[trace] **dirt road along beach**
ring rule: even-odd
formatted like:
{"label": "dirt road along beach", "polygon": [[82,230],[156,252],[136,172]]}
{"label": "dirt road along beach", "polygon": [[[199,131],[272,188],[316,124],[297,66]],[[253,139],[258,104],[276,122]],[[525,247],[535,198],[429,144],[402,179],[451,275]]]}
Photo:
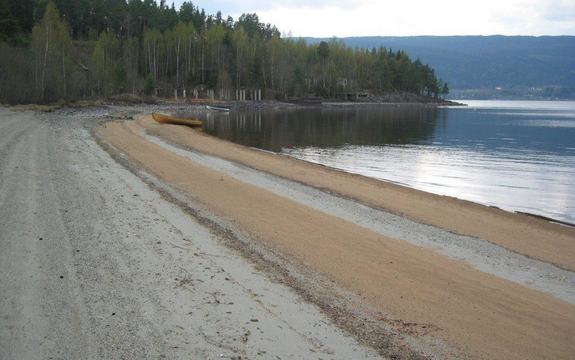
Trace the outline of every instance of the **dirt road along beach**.
{"label": "dirt road along beach", "polygon": [[390,184],[226,142],[184,127],[155,124],[147,114],[132,121],[104,122],[114,110],[145,112],[150,110],[111,108],[46,114],[0,110],[0,359],[100,358],[361,359],[381,358],[570,359],[575,352],[575,230],[545,221]]}
{"label": "dirt road along beach", "polygon": [[265,272],[225,245],[226,239],[234,236],[233,227],[223,228],[215,222],[205,220],[198,205],[189,199],[186,206],[195,206],[197,217],[192,216],[181,207],[165,200],[157,190],[119,164],[97,144],[91,133],[98,119],[59,113],[49,114],[10,111],[0,108],[0,360],[39,359],[280,359],[299,358],[375,359],[380,357],[373,349],[361,345],[352,337],[331,323],[327,317],[288,287],[272,280]]}

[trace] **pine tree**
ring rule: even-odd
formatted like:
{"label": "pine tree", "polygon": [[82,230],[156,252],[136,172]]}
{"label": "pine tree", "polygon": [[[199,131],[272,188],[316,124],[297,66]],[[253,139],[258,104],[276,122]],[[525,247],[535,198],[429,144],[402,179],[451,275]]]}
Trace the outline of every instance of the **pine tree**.
{"label": "pine tree", "polygon": [[444,97],[444,98],[448,95],[450,91],[447,83],[445,83],[444,82],[443,87],[441,92]]}
{"label": "pine tree", "polygon": [[0,41],[14,40],[17,33],[21,31],[18,20],[12,13],[9,7],[4,0],[0,0]]}
{"label": "pine tree", "polygon": [[[242,14],[237,21],[230,17],[224,18],[221,13],[209,16],[190,1],[184,1],[179,11],[172,5],[152,0],[0,0],[0,39],[15,31],[20,19],[33,19],[29,11],[15,17],[11,7],[18,8],[17,4],[35,4],[26,8],[44,14],[32,30],[30,51],[33,55],[33,67],[24,62],[26,68],[16,68],[14,59],[26,56],[26,51],[12,51],[5,46],[5,53],[11,55],[2,64],[4,72],[21,71],[31,74],[32,83],[22,85],[35,90],[35,101],[50,101],[62,98],[77,98],[89,94],[107,97],[118,92],[129,91],[136,94],[154,90],[155,95],[172,96],[175,89],[202,94],[214,89],[217,96],[229,97],[234,89],[246,89],[248,97],[260,88],[265,96],[280,99],[305,95],[333,97],[338,94],[368,91],[378,95],[388,92],[412,92],[420,95],[438,97],[446,94],[447,85],[439,81],[432,68],[418,60],[412,61],[406,53],[383,48],[369,49],[349,48],[340,40],[334,39],[310,45],[306,40],[282,37],[276,27],[261,22],[256,14]],[[2,76],[4,83],[0,84],[5,89],[9,76]],[[70,21],[74,44],[66,21]]]}

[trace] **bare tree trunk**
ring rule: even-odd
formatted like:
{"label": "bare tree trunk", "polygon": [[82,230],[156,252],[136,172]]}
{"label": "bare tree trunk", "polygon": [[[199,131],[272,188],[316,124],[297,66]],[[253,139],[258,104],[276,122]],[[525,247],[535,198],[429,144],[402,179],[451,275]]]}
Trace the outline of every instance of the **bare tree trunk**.
{"label": "bare tree trunk", "polygon": [[154,75],[153,74],[153,70],[152,59],[150,46],[150,42],[148,40],[147,44],[149,68],[150,74]]}
{"label": "bare tree trunk", "polygon": [[35,89],[35,94],[37,94],[39,90],[40,84],[40,72],[41,62],[38,57],[35,57],[34,65],[34,69]]}
{"label": "bare tree trunk", "polygon": [[274,89],[274,56],[273,53],[271,57],[270,68],[270,76],[271,88]]}
{"label": "bare tree trunk", "polygon": [[197,59],[194,53],[194,56],[190,58],[191,64],[191,71],[193,75],[195,81],[196,78],[197,80],[197,67],[196,65]]}
{"label": "bare tree trunk", "polygon": [[68,100],[67,99],[68,97],[67,90],[67,82],[66,75],[65,58],[64,49],[62,49],[62,63],[63,79],[64,95],[64,99]]}
{"label": "bare tree trunk", "polygon": [[239,46],[236,50],[236,67],[237,85],[236,85],[238,89],[241,87],[240,82],[240,64],[239,57],[240,59],[239,52]]}
{"label": "bare tree trunk", "polygon": [[262,64],[263,64],[261,68],[262,72],[263,82],[264,89],[267,88],[266,72],[265,67],[265,58],[262,62]]}
{"label": "bare tree trunk", "polygon": [[202,71],[201,76],[202,83],[203,85],[205,81],[204,77],[205,69],[205,43],[204,34],[202,34],[202,47],[201,68],[202,66],[201,73]]}
{"label": "bare tree trunk", "polygon": [[43,101],[45,98],[45,79],[47,63],[48,54],[49,46],[50,30],[48,26],[46,29],[46,43],[45,47],[43,64],[42,68],[41,89],[41,97]]}
{"label": "bare tree trunk", "polygon": [[176,89],[179,88],[179,69],[180,51],[180,44],[181,38],[178,38],[177,50],[176,61]]}
{"label": "bare tree trunk", "polygon": [[154,58],[154,63],[153,67],[154,79],[156,81],[158,80],[157,67],[157,49],[156,42],[154,42],[154,52],[153,50]]}
{"label": "bare tree trunk", "polygon": [[169,81],[168,75],[169,73],[169,55],[168,48],[166,45],[165,50],[165,55],[164,74],[164,79],[166,84],[166,88],[168,87]]}
{"label": "bare tree trunk", "polygon": [[189,79],[189,75],[191,70],[192,70],[191,64],[192,62],[191,56],[192,52],[192,38],[190,35],[190,38],[188,46],[187,66],[186,75],[185,73],[186,80],[185,78],[184,82]]}

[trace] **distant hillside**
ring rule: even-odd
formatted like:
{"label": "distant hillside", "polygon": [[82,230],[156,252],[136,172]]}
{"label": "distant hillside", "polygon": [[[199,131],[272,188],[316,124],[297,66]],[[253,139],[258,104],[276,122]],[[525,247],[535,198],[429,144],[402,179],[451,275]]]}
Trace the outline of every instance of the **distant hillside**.
{"label": "distant hillside", "polygon": [[[514,89],[518,92],[538,91],[541,96],[575,97],[575,36],[544,36],[540,37],[524,36],[415,36],[413,37],[351,37],[342,39],[348,46],[370,48],[383,46],[396,50],[400,49],[405,51],[413,58],[419,58],[436,70],[437,74],[450,85],[451,89],[493,89],[499,87],[508,92]],[[313,43],[326,39],[308,38],[307,40]],[[533,87],[539,90],[529,89]]]}

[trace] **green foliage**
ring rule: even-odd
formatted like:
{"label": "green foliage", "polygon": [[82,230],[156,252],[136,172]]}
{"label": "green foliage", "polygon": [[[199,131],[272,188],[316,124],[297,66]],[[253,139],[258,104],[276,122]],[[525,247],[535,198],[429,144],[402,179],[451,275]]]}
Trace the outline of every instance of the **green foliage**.
{"label": "green foliage", "polygon": [[18,33],[20,29],[19,28],[17,19],[13,15],[10,10],[5,3],[5,0],[0,0],[0,41],[4,41],[8,40],[14,36],[14,34]]}
{"label": "green foliage", "polygon": [[77,98],[90,95],[107,97],[122,92],[145,93],[172,96],[174,91],[186,89],[189,95],[194,89],[203,94],[210,88],[217,94],[234,94],[237,89],[261,89],[265,96],[283,99],[288,97],[318,95],[329,97],[347,96],[360,91],[369,91],[376,94],[387,92],[402,91],[437,97],[442,94],[444,84],[439,81],[431,68],[418,60],[412,61],[405,52],[382,48],[370,50],[346,47],[342,41],[334,39],[313,45],[302,39],[282,38],[276,27],[261,22],[256,14],[243,14],[235,21],[230,17],[224,18],[221,13],[209,15],[189,1],[184,2],[179,10],[163,1],[141,0],[53,0],[18,0],[24,3],[31,2],[32,13],[5,6],[5,1],[15,5],[17,0],[0,0],[0,36],[19,28],[25,34],[27,21],[41,9],[45,15],[34,26],[31,45],[34,61],[30,69],[38,98],[45,101],[62,98]]}
{"label": "green foliage", "polygon": [[237,27],[242,27],[247,34],[249,38],[254,38],[257,34],[264,39],[269,40],[275,35],[279,35],[279,31],[273,26],[269,24],[264,24],[259,21],[259,17],[254,13],[249,14],[242,14],[239,18],[235,25]]}
{"label": "green foliage", "polygon": [[[8,44],[0,41],[0,69],[0,102],[13,104],[16,103],[28,102],[35,98],[34,87],[29,85],[34,83],[34,75],[32,71],[26,71],[33,67],[32,57],[29,49],[11,46]],[[22,69],[16,72],[15,69]]]}
{"label": "green foliage", "polygon": [[114,34],[106,32],[102,32],[99,37],[95,45],[91,58],[91,62],[90,71],[94,78],[94,90],[99,94],[105,96],[111,96],[118,88],[122,86],[121,82],[125,80],[125,73],[117,73],[118,67],[121,66],[121,45],[119,40]]}
{"label": "green foliage", "polygon": [[66,66],[69,62],[71,40],[70,38],[68,25],[61,19],[60,14],[54,3],[50,1],[46,6],[44,15],[40,22],[36,24],[32,30],[32,42],[31,46],[34,53],[35,63],[35,87],[40,101],[53,101],[68,98],[68,94],[70,67]]}
{"label": "green foliage", "polygon": [[121,64],[116,64],[113,70],[113,85],[116,92],[124,92],[127,82],[127,78],[126,71],[123,65]]}
{"label": "green foliage", "polygon": [[[509,91],[509,97],[541,96],[536,94],[550,86],[575,87],[575,36],[417,36],[395,37],[352,37],[343,39],[348,47],[372,48],[384,45],[405,50],[413,58],[419,58],[434,68],[436,73],[449,83],[451,89],[484,89],[476,92],[466,92],[466,96],[474,93],[485,98],[502,96]],[[324,39],[307,38],[308,42],[317,44]],[[494,89],[502,86],[503,91]],[[493,91],[485,92],[488,88]]]}
{"label": "green foliage", "polygon": [[146,79],[144,89],[144,93],[149,96],[153,94],[155,87],[155,82],[151,75],[147,75],[149,76]]}
{"label": "green foliage", "polygon": [[319,58],[323,61],[327,60],[328,56],[329,58],[330,51],[328,43],[324,41],[321,41],[317,49],[317,51]]}

